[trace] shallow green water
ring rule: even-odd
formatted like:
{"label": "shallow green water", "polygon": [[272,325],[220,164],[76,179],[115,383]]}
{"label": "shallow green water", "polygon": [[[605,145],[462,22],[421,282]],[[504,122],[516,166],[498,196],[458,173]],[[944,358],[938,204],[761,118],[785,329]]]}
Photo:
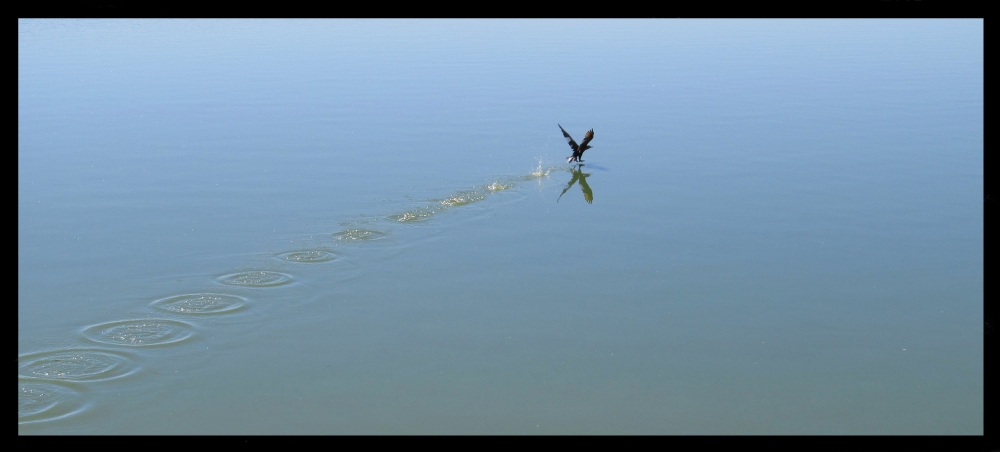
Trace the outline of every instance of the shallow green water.
{"label": "shallow green water", "polygon": [[[388,433],[983,434],[983,21],[902,21],[60,21],[18,21],[18,433]],[[592,127],[596,136],[581,168],[564,164],[570,152],[556,123],[579,139]]]}

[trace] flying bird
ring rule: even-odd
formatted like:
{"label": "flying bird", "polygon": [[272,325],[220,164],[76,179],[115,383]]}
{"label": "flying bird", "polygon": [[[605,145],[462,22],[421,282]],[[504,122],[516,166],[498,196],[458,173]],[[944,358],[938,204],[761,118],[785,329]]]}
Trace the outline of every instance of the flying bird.
{"label": "flying bird", "polygon": [[569,145],[573,151],[573,155],[567,158],[567,164],[574,161],[583,162],[582,157],[584,151],[592,147],[587,144],[594,138],[594,131],[592,129],[586,133],[582,143],[578,145],[574,139],[559,125],[560,129],[567,140]]}

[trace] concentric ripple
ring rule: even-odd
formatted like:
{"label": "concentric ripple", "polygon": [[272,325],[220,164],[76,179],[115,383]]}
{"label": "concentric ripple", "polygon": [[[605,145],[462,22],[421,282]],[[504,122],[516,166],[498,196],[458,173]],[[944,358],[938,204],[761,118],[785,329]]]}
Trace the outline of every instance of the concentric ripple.
{"label": "concentric ripple", "polygon": [[279,257],[285,260],[302,263],[318,263],[330,261],[336,258],[335,254],[321,250],[304,250],[302,251],[297,251],[280,254]]}
{"label": "concentric ripple", "polygon": [[149,319],[145,320],[133,320],[114,322],[91,326],[83,331],[83,336],[89,340],[105,344],[135,347],[147,347],[173,344],[188,339],[194,334],[191,325],[178,321],[158,319]]}
{"label": "concentric ripple", "polygon": [[368,229],[350,229],[342,231],[333,234],[340,240],[353,242],[358,241],[367,241],[376,240],[384,237],[387,235],[385,232]]}
{"label": "concentric ripple", "polygon": [[425,207],[421,207],[402,213],[388,216],[388,219],[395,221],[409,223],[422,221],[438,213],[442,210],[441,208]]}
{"label": "concentric ripple", "polygon": [[18,423],[36,422],[54,419],[70,415],[80,409],[80,393],[69,387],[59,384],[43,382],[25,382],[18,380]]}
{"label": "concentric ripple", "polygon": [[75,350],[62,350],[34,353],[18,357],[18,378],[46,379],[74,381],[94,381],[112,379],[133,373],[137,370],[130,362],[127,356],[109,351],[88,349],[79,349]]}
{"label": "concentric ripple", "polygon": [[503,183],[499,181],[496,181],[484,187],[491,192],[501,191],[509,189],[514,187],[514,183]]}
{"label": "concentric ripple", "polygon": [[467,205],[482,200],[486,198],[486,194],[478,191],[463,191],[455,194],[439,202],[446,206],[453,207]]}
{"label": "concentric ripple", "polygon": [[152,303],[152,306],[165,311],[186,314],[197,314],[201,315],[220,314],[227,313],[239,310],[245,306],[245,299],[237,296],[223,294],[205,293],[180,295],[159,300]]}
{"label": "concentric ripple", "polygon": [[257,287],[269,287],[278,286],[290,283],[293,277],[282,273],[265,271],[249,271],[227,275],[219,278],[219,282],[227,285]]}

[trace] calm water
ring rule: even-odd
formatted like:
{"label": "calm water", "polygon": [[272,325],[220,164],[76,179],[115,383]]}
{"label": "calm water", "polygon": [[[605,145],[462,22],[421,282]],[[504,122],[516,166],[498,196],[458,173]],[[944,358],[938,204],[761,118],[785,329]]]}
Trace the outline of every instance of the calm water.
{"label": "calm water", "polygon": [[[18,21],[18,425],[20,434],[219,433],[384,433],[983,434],[983,20],[572,21],[22,20]],[[582,168],[570,167],[558,122],[579,140],[592,127],[596,134]]]}

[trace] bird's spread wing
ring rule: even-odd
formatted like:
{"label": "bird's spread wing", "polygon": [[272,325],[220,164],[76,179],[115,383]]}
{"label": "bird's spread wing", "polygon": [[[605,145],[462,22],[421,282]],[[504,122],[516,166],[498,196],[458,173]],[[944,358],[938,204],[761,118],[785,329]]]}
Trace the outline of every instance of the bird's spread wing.
{"label": "bird's spread wing", "polygon": [[[559,125],[560,129],[567,140],[569,145],[575,153],[579,148],[580,147],[578,145],[572,137]],[[592,138],[592,133],[590,135]]]}
{"label": "bird's spread wing", "polygon": [[594,132],[592,128],[591,130],[586,133],[584,138],[581,144],[580,143],[580,147],[585,148],[587,148],[588,143],[594,138]]}

